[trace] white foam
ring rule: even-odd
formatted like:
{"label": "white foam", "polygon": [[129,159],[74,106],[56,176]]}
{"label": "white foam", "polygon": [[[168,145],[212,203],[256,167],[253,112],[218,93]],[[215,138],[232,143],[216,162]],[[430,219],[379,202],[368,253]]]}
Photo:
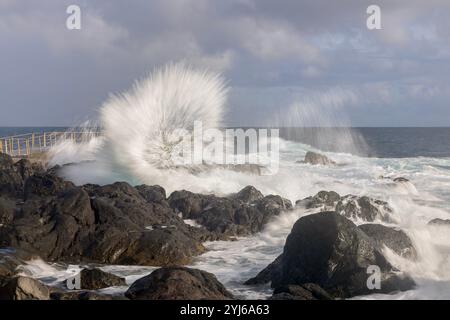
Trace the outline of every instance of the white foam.
{"label": "white foam", "polygon": [[[419,255],[417,262],[405,261],[391,253],[387,253],[389,260],[411,274],[418,284],[418,288],[410,292],[399,294],[388,298],[450,298],[450,282],[449,253],[450,235],[448,228],[427,226],[427,222],[434,218],[450,219],[450,169],[450,159],[419,158],[383,159],[359,157],[346,153],[324,153],[340,165],[334,166],[315,166],[297,163],[312,147],[299,143],[280,139],[280,167],[276,175],[260,176],[220,169],[194,175],[184,170],[174,170],[159,161],[166,158],[161,154],[162,136],[170,139],[173,128],[182,127],[189,129],[194,120],[202,120],[204,125],[213,127],[220,125],[225,99],[224,86],[220,76],[174,64],[137,83],[131,91],[112,98],[103,105],[101,115],[104,137],[84,146],[60,145],[52,151],[54,163],[73,162],[77,160],[90,160],[94,161],[65,167],[63,175],[79,184],[91,182],[102,184],[123,180],[135,184],[143,183],[162,185],[169,193],[175,190],[186,189],[194,192],[211,193],[221,195],[233,193],[248,185],[252,185],[265,194],[278,194],[293,201],[313,195],[322,190],[332,190],[341,194],[366,195],[387,201],[394,210],[393,214],[398,227],[402,228],[411,236]],[[259,298],[270,294],[268,288],[249,288],[242,285],[243,281],[253,276],[281,253],[286,237],[298,216],[310,213],[296,210],[285,214],[268,224],[264,232],[258,235],[233,242],[215,242],[207,244],[209,251],[198,258],[193,266],[212,272],[234,292],[240,297]],[[344,150],[357,141],[353,136],[346,134],[343,139]],[[379,177],[406,177],[410,183],[396,183]],[[319,117],[321,113],[315,111],[313,115]],[[383,297],[374,295],[369,298]]]}

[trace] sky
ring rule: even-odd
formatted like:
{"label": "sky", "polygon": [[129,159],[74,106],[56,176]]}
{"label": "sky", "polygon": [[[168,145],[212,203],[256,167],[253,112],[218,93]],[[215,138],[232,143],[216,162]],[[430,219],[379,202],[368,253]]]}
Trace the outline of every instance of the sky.
{"label": "sky", "polygon": [[[230,88],[225,124],[237,126],[284,125],[301,126],[450,126],[450,1],[446,0],[343,0],[339,1],[301,0],[151,0],[69,0],[0,0],[0,126],[76,126],[87,120],[96,119],[101,104],[111,93],[124,92],[133,82],[166,63],[182,61],[195,67],[205,68],[222,73]],[[66,25],[68,5],[78,5],[81,9],[81,30],[68,30]],[[381,30],[369,30],[366,25],[368,6],[373,4],[381,8]]]}

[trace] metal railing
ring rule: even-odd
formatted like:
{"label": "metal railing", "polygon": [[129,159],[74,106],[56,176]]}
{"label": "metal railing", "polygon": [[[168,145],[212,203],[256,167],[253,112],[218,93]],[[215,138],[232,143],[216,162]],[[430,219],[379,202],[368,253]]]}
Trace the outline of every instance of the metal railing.
{"label": "metal railing", "polygon": [[50,132],[30,133],[4,137],[0,137],[0,152],[7,154],[13,157],[27,157],[35,153],[41,153],[46,151],[51,147],[65,140],[69,140],[78,143],[84,142],[100,135],[100,131],[72,132],[69,131],[65,132]]}

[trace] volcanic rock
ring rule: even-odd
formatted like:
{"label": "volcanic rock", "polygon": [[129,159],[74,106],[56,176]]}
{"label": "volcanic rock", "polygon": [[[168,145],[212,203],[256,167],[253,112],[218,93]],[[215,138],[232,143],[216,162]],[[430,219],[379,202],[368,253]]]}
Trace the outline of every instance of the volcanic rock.
{"label": "volcanic rock", "polygon": [[125,294],[129,299],[136,300],[217,300],[232,299],[233,297],[217,279],[213,274],[201,270],[182,267],[169,267],[157,269],[149,275],[134,282]]}
{"label": "volcanic rock", "polygon": [[[376,243],[352,222],[343,216],[334,212],[322,212],[300,218],[295,224],[286,241],[283,253],[275,269],[279,270],[276,277],[272,278],[272,287],[276,289],[290,285],[303,285],[309,283],[318,285],[335,298],[344,298],[373,293],[387,293],[398,290],[408,290],[414,287],[413,280],[398,273],[389,263],[381,253]],[[369,266],[377,266],[380,270],[381,289],[369,289],[367,285]]]}
{"label": "volcanic rock", "polygon": [[360,229],[376,242],[377,245],[382,249],[384,244],[399,255],[407,258],[412,259],[416,258],[417,254],[415,249],[411,240],[405,232],[399,229],[393,228],[378,224],[365,224],[359,226]]}

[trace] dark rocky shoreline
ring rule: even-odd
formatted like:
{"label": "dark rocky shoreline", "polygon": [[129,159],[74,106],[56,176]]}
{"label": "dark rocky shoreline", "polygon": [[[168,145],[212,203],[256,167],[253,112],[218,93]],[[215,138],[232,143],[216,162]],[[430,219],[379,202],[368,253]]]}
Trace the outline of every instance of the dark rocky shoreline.
{"label": "dark rocky shoreline", "polygon": [[[260,232],[269,221],[283,212],[295,209],[289,200],[276,195],[265,195],[250,185],[236,193],[223,197],[193,193],[185,190],[176,191],[168,196],[162,187],[142,185],[134,187],[124,182],[102,186],[90,184],[78,186],[57,176],[58,167],[45,170],[42,166],[23,160],[16,162],[0,153],[0,250],[0,299],[53,299],[58,300],[77,299],[84,300],[117,299],[230,299],[234,298],[213,275],[204,271],[183,267],[206,250],[202,243],[206,241],[231,240],[238,236],[247,236]],[[246,284],[255,285],[271,282],[274,289],[273,299],[322,299],[343,298],[378,292],[386,293],[414,288],[414,281],[391,266],[381,253],[384,246],[409,259],[414,259],[416,254],[411,241],[403,231],[373,223],[379,220],[390,221],[392,210],[387,203],[367,197],[341,196],[334,192],[324,192],[296,202],[296,206],[302,206],[317,212],[298,219],[287,239],[283,254]],[[34,257],[39,257],[46,261],[77,264],[116,264],[156,266],[161,267],[148,276],[140,279],[131,285],[125,296],[112,296],[96,293],[95,289],[124,284],[124,280],[98,270],[82,270],[83,290],[71,291],[48,287],[36,280],[17,274],[17,266]],[[382,290],[369,291],[366,285],[367,269],[371,265],[379,266],[382,273]],[[358,218],[371,223],[357,227],[350,219]],[[195,227],[185,223],[185,219],[194,220],[200,227]]]}

